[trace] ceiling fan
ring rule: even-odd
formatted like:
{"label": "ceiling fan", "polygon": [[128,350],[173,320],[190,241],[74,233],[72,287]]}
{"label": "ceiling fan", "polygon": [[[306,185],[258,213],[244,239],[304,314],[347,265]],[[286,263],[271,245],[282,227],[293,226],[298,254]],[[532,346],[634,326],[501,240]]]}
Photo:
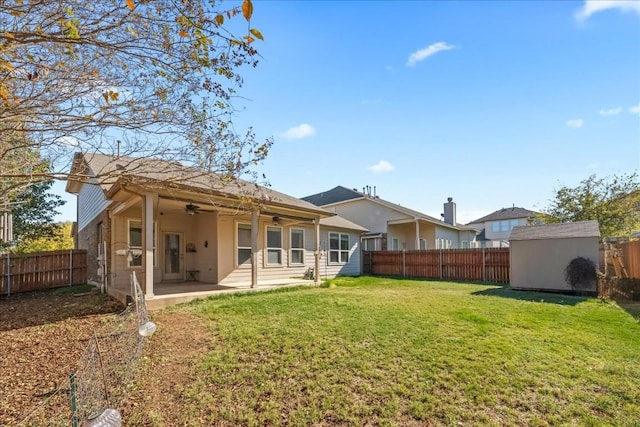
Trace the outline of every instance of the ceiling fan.
{"label": "ceiling fan", "polygon": [[185,205],[185,210],[187,214],[192,215],[199,214],[200,212],[200,206],[196,205],[192,203],[187,203],[189,204]]}

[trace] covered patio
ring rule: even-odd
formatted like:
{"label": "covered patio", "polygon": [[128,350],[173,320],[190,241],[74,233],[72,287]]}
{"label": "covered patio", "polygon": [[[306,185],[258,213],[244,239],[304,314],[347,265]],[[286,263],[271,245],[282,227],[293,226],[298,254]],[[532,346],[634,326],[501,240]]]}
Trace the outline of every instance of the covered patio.
{"label": "covered patio", "polygon": [[[258,282],[257,286],[252,287],[250,282],[233,284],[234,285],[220,285],[211,283],[193,282],[167,283],[159,283],[154,286],[154,297],[146,299],[147,308],[151,310],[160,309],[173,305],[189,302],[197,299],[201,299],[223,294],[256,292],[288,287],[305,286],[315,286],[319,285],[313,280],[297,279],[279,279],[277,280],[263,280]],[[123,289],[115,289],[115,297],[120,300],[126,301],[127,295],[131,292]]]}

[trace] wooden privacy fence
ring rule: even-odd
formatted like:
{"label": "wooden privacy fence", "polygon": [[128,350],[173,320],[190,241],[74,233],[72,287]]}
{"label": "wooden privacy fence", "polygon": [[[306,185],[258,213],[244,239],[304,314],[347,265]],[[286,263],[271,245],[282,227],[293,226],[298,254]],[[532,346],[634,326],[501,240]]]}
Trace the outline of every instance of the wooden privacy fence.
{"label": "wooden privacy fence", "polygon": [[509,248],[486,248],[482,249],[455,249],[408,251],[363,251],[363,274],[378,276],[396,276],[414,278],[430,278],[469,281],[478,281],[508,283],[510,279],[510,255]]}
{"label": "wooden privacy fence", "polygon": [[19,254],[0,254],[0,295],[40,290],[87,283],[87,250],[64,250],[17,255]]}
{"label": "wooden privacy fence", "polygon": [[621,244],[623,263],[629,278],[640,279],[640,241],[628,241]]}

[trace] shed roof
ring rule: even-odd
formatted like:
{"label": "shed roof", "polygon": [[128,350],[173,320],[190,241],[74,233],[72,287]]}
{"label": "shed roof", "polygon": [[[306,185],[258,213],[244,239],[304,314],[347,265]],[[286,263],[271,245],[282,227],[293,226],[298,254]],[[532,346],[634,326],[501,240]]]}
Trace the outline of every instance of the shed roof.
{"label": "shed roof", "polygon": [[533,240],[552,239],[580,238],[591,237],[600,237],[600,234],[598,222],[594,220],[586,221],[568,223],[564,223],[537,225],[531,226],[515,226],[511,232],[509,240],[512,241]]}

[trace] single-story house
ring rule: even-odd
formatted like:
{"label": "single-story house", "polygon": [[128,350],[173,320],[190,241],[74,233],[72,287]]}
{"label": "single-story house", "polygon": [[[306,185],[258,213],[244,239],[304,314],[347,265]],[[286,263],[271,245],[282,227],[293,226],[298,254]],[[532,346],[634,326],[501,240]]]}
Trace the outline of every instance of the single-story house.
{"label": "single-story house", "polygon": [[510,273],[511,281],[510,285],[511,289],[554,291],[572,293],[597,293],[597,280],[588,280],[582,283],[569,283],[566,276],[567,267],[577,259],[581,261],[588,260],[593,263],[594,269],[591,275],[581,275],[579,276],[594,278],[598,270],[599,256],[599,241],[600,233],[597,221],[583,221],[571,223],[563,223],[514,227],[510,236]]}
{"label": "single-story house", "polygon": [[77,247],[88,251],[89,277],[106,288],[109,293],[123,300],[130,292],[131,271],[137,274],[148,302],[175,294],[202,292],[296,282],[319,283],[321,278],[360,274],[360,237],[367,229],[312,204],[244,180],[223,180],[219,176],[177,163],[154,159],[77,153],[74,159],[66,191],[77,195]]}

